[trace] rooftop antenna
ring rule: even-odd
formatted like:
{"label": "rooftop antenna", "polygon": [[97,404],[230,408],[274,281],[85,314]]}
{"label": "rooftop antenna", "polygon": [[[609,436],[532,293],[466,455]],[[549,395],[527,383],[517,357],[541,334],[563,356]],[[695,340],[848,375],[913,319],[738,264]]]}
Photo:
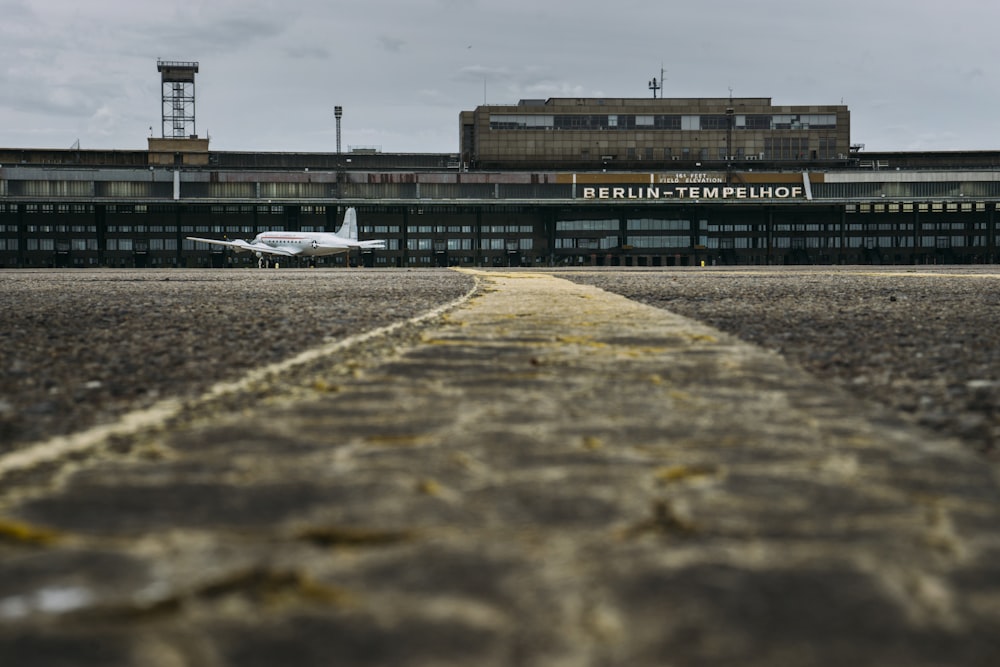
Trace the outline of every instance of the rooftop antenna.
{"label": "rooftop antenna", "polygon": [[343,113],[343,107],[338,105],[334,109],[334,113],[336,121],[336,150],[337,154],[341,154],[341,121]]}
{"label": "rooftop antenna", "polygon": [[726,109],[726,158],[727,162],[726,166],[727,170],[726,183],[728,186],[732,180],[733,143],[733,133],[735,121],[735,110],[733,104],[733,89],[731,85],[729,87],[729,103]]}
{"label": "rooftop antenna", "polygon": [[[652,89],[653,99],[657,99],[657,92],[661,90],[663,86],[664,76],[665,71],[661,62],[660,76],[659,83],[655,77],[648,82],[648,87],[651,91]],[[662,92],[660,96],[662,100]]]}

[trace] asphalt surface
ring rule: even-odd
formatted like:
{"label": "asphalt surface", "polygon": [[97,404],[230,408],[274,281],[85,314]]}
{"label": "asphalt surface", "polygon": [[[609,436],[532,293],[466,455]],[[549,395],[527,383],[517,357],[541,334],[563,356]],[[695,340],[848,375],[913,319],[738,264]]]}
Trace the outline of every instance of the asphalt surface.
{"label": "asphalt surface", "polygon": [[[453,272],[434,270],[398,271],[240,271],[238,281],[227,271],[182,272],[170,271],[0,271],[0,452],[19,444],[76,431],[170,396],[194,397],[220,379],[236,379],[253,367],[273,363],[304,349],[414,316],[471,290],[472,279]],[[555,275],[605,289],[703,322],[785,356],[790,361],[864,399],[882,403],[932,429],[959,438],[991,458],[1000,458],[1000,273],[994,267],[863,267],[631,270],[558,271]]]}
{"label": "asphalt surface", "polygon": [[669,272],[613,271],[558,274],[578,282],[590,284],[701,321],[779,354],[818,377],[829,380],[866,401],[881,403],[919,424],[960,439],[993,460],[1000,461],[1000,271],[994,267],[925,266],[921,267],[809,267],[675,270]]}
{"label": "asphalt surface", "polygon": [[284,270],[0,271],[0,453],[24,443],[78,431],[172,397],[195,397],[218,381],[239,378],[252,369],[294,356],[303,350],[406,319],[465,294],[474,284],[470,277],[447,271]]}
{"label": "asphalt surface", "polygon": [[[58,436],[58,407],[37,439],[7,440],[0,468],[0,664],[197,666],[260,665],[914,665],[994,665],[1000,652],[1000,485],[990,443],[942,423],[927,429],[925,415],[857,390],[868,383],[819,377],[773,351],[779,344],[754,345],[673,311],[686,305],[778,341],[808,340],[822,360],[845,334],[868,354],[833,353],[837,359],[864,361],[853,377],[904,376],[905,355],[884,351],[887,339],[815,326],[833,310],[848,314],[910,303],[907,348],[938,360],[996,359],[989,321],[998,273],[991,270],[908,272],[825,270],[526,272],[522,271],[197,272],[24,274],[61,284],[12,317],[48,345],[88,327],[88,316],[116,323],[102,357],[138,364],[150,354],[145,335],[174,336],[203,361],[150,391],[97,394],[90,409],[74,408],[84,430]],[[246,291],[275,295],[267,318],[285,333],[268,366],[259,351],[261,313],[234,306],[210,323],[182,312]],[[67,282],[93,279],[91,307],[57,329],[26,316],[47,299],[68,305]],[[81,382],[74,359],[39,355],[3,376],[48,375],[50,396]],[[966,362],[926,366],[923,374],[955,373],[943,385],[991,392],[992,366]],[[138,315],[109,320],[101,305],[166,301],[153,328]],[[948,397],[936,409],[990,421],[987,406]],[[921,326],[957,310],[977,312],[970,329]],[[957,355],[951,341],[976,333],[980,355]],[[583,284],[596,282],[646,300],[672,303],[669,311]],[[931,390],[909,379],[897,387],[930,398]],[[393,302],[413,296],[415,302],[387,316]],[[11,394],[7,416],[21,414]],[[769,299],[789,315],[770,314]]]}

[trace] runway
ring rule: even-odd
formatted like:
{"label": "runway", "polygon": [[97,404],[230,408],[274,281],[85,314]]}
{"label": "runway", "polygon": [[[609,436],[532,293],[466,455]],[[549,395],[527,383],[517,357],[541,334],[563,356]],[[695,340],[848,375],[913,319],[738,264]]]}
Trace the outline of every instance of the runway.
{"label": "runway", "polygon": [[235,381],[252,371],[296,357],[300,353],[412,318],[465,294],[474,285],[470,277],[446,271],[282,270],[221,270],[22,270],[0,271],[0,342],[5,356],[0,372],[0,453],[25,443],[73,433],[95,425],[111,423],[128,412],[152,407],[162,400],[195,398],[219,381]]}
{"label": "runway", "polygon": [[[824,311],[838,313],[843,323],[883,302],[882,329],[896,325],[891,309],[902,303],[920,337],[910,350],[938,358],[955,341],[934,342],[933,316],[961,311],[989,316],[996,277],[992,272],[730,271],[608,271],[471,271],[194,274],[184,293],[207,281],[198,303],[247,290],[241,305],[256,303],[261,291],[279,293],[276,322],[294,338],[306,327],[295,307],[311,302],[313,319],[351,312],[357,325],[318,344],[293,364],[298,345],[272,355],[273,370],[254,376],[223,370],[252,355],[223,354],[232,338],[214,327],[204,359],[224,355],[204,381],[163,385],[158,401],[182,397],[173,414],[68,453],[6,467],[0,504],[0,654],[17,664],[253,666],[279,664],[544,665],[991,665],[998,652],[1000,484],[983,443],[927,428],[911,415],[812,374],[775,352],[674,312],[689,307],[752,331],[820,345]],[[172,292],[129,273],[105,286],[112,295]],[[892,361],[862,329],[855,340],[894,373]],[[978,372],[988,373],[995,349],[981,331]],[[6,462],[52,440],[24,441],[7,449]],[[594,283],[652,302],[671,303],[667,311],[584,283]],[[160,312],[158,334],[167,336],[177,304]],[[390,314],[385,292],[413,301]],[[253,325],[227,306],[221,322]],[[933,295],[952,293],[951,311]]]}
{"label": "runway", "polygon": [[[471,278],[449,270],[301,270],[257,271],[195,270],[0,271],[0,341],[7,362],[0,364],[0,453],[24,443],[77,432],[166,399],[191,399],[219,380],[237,380],[255,368],[278,363],[302,352],[415,317],[461,296],[474,287]],[[1000,272],[994,267],[719,267],[680,269],[621,269],[557,270],[554,275],[589,284],[708,323],[752,343],[777,351],[794,363],[864,399],[885,404],[903,416],[963,442],[995,459],[1000,453],[1000,333]]]}

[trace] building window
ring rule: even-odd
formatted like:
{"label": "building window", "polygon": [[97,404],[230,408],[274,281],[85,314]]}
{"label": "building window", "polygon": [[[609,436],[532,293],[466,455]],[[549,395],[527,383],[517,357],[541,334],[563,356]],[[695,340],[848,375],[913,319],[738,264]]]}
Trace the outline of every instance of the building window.
{"label": "building window", "polygon": [[599,231],[603,230],[616,231],[620,228],[618,219],[604,219],[602,220],[579,220],[557,221],[556,226],[557,231]]}
{"label": "building window", "polygon": [[685,248],[690,247],[691,243],[690,236],[683,236],[666,235],[662,236],[628,236],[625,243],[636,248]]}
{"label": "building window", "polygon": [[700,130],[727,130],[729,127],[729,116],[723,115],[702,115],[700,118]]}

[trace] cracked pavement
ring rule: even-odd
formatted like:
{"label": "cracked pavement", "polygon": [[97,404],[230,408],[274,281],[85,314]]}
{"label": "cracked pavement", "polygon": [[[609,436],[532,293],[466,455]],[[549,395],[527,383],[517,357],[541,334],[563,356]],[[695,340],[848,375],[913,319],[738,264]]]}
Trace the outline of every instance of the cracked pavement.
{"label": "cracked pavement", "polygon": [[443,313],[370,346],[351,363],[323,356],[189,406],[160,423],[101,440],[82,452],[6,473],[0,498],[0,663],[42,665],[385,665],[992,665],[1000,653],[1000,492],[994,470],[971,450],[817,379],[769,352],[687,318],[541,272],[476,272],[477,292]]}

